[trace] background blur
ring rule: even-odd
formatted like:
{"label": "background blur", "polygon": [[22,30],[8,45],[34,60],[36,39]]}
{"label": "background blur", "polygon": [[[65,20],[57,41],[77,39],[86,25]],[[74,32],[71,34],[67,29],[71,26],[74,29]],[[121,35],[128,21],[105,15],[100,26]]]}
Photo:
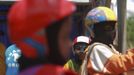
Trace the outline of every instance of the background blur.
{"label": "background blur", "polygon": [[[77,7],[77,11],[76,12],[73,16],[73,24],[72,33],[70,37],[72,38],[70,39],[74,39],[77,36],[83,34],[84,26],[83,28],[84,20],[84,19],[88,11],[95,7],[99,5],[104,6],[111,7],[111,9],[113,9],[116,13],[116,14],[120,20],[121,19],[123,18],[120,18],[120,16],[118,16],[117,5],[118,7],[117,0],[70,0],[68,0],[73,2],[75,3]],[[134,24],[133,26],[134,22],[134,10],[133,6],[134,4],[134,0],[118,0],[119,1],[126,2],[123,4],[122,2],[122,6],[127,7],[125,8],[121,7],[121,11],[126,11],[126,14],[125,12],[121,12],[124,14],[122,15],[121,16],[124,16],[123,21],[121,21],[122,26],[124,26],[124,30],[123,28],[122,31],[126,31],[126,33],[122,32],[117,33],[120,34],[125,34],[123,35],[119,37],[118,36],[115,42],[118,43],[118,47],[120,47],[120,44],[116,41],[122,41],[121,44],[122,44],[120,49],[120,52],[123,52],[124,48],[122,48],[122,46],[126,45],[126,49],[130,48],[134,48]],[[11,6],[15,1],[20,1],[18,0],[0,0],[0,43],[2,43],[6,48],[10,45],[12,44],[9,39],[8,34],[7,27],[8,29],[7,18],[7,14]],[[128,75],[134,75],[134,71],[132,69],[129,73],[128,71]],[[120,40],[117,40],[121,37],[125,37],[125,41],[124,39]],[[120,3],[119,5],[121,5]],[[122,43],[123,41],[123,45]]]}

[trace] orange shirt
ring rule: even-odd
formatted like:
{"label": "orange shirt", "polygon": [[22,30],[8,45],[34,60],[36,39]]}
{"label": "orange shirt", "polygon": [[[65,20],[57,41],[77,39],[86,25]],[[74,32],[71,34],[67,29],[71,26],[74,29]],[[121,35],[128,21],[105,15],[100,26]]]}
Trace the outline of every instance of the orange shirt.
{"label": "orange shirt", "polygon": [[97,45],[93,45],[95,46],[93,48],[89,48],[90,52],[91,51],[87,60],[88,60],[87,63],[86,67],[87,69],[87,73],[91,75],[119,75],[119,74],[124,72],[127,71],[133,67],[134,67],[134,49],[130,50],[128,50],[126,54],[121,54],[114,49],[112,48],[114,47],[111,48],[106,45],[101,43],[97,43]]}

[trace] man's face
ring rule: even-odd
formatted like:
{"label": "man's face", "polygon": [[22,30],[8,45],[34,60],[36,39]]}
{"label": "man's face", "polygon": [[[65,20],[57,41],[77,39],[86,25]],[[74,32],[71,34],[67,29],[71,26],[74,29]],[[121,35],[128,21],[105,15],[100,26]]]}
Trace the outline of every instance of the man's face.
{"label": "man's face", "polygon": [[75,54],[78,55],[81,60],[84,59],[85,55],[85,49],[87,48],[88,44],[84,43],[78,43],[73,46]]}
{"label": "man's face", "polygon": [[95,36],[100,38],[100,37],[107,41],[108,42],[113,42],[115,38],[116,34],[116,22],[104,22],[96,24],[94,30],[95,28]]}

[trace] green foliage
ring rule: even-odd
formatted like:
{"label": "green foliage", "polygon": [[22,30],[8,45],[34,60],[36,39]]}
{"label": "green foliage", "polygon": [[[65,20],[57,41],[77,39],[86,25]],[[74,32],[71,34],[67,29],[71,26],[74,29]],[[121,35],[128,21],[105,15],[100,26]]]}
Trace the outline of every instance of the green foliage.
{"label": "green foliage", "polygon": [[127,44],[128,48],[133,48],[134,46],[134,15],[133,15],[127,19]]}

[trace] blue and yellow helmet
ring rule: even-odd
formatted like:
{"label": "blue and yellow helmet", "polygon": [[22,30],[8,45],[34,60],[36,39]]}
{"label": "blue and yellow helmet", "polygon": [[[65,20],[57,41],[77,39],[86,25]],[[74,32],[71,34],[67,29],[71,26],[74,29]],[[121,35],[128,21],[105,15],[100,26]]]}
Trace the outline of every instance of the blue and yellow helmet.
{"label": "blue and yellow helmet", "polygon": [[[85,19],[85,26],[86,28],[90,28],[90,31],[92,31],[93,25],[97,23],[108,21],[115,21],[116,23],[117,19],[115,13],[109,8],[108,7],[100,6],[98,7],[97,7],[88,12],[88,13]],[[90,32],[91,37],[92,35],[91,34],[93,33]]]}
{"label": "blue and yellow helmet", "polygon": [[117,21],[115,13],[109,8],[108,7],[104,7],[100,6],[100,7],[95,8],[88,12],[88,13],[85,19],[85,25],[89,26],[87,25],[93,25],[93,24],[105,21]]}

